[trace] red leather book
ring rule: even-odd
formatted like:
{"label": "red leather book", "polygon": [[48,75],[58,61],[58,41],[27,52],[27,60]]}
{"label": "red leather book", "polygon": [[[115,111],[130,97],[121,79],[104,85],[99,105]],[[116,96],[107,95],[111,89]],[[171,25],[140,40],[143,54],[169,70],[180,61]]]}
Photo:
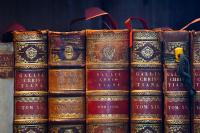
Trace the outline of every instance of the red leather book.
{"label": "red leather book", "polygon": [[6,132],[4,133],[12,132],[13,130],[13,111],[14,111],[13,107],[14,103],[13,104],[14,84],[14,56],[13,47],[13,43],[1,43],[0,41],[0,108],[0,126],[1,132]]}
{"label": "red leather book", "polygon": [[42,93],[46,93],[47,91],[47,70],[45,68],[37,69],[30,69],[16,68],[15,71],[15,93],[31,93],[29,92],[35,93],[33,92]]}
{"label": "red leather book", "polygon": [[47,97],[41,96],[42,95],[38,96],[21,96],[22,94],[19,96],[15,95],[15,114],[14,119],[15,117],[15,123],[17,124],[36,123],[44,123],[48,120],[46,119],[47,117]]}
{"label": "red leather book", "polygon": [[47,99],[47,31],[31,31],[17,32],[17,31],[13,33],[13,37],[15,54],[15,96],[14,104],[15,102],[14,121],[14,132],[19,133],[17,132],[22,132],[22,133],[34,131],[35,132],[42,133],[47,131],[48,114]]}
{"label": "red leather book", "polygon": [[28,68],[26,67],[36,68],[40,67],[39,68],[47,66],[47,41],[45,37],[48,34],[43,31],[31,31],[19,32],[15,31],[13,37],[14,35],[13,42],[14,40],[15,54],[15,66],[19,68],[19,67]]}
{"label": "red leather book", "polygon": [[48,100],[49,110],[49,133],[60,132],[75,132],[79,133],[85,132],[85,31],[63,32],[57,32],[49,31],[48,35],[49,41],[49,67],[48,74],[49,84],[48,82],[49,88],[49,96]]}
{"label": "red leather book", "polygon": [[97,132],[101,133],[105,132],[126,133],[128,132],[129,110],[129,60],[129,53],[128,44],[129,46],[128,30],[86,30],[86,40],[87,44],[86,53],[86,96],[86,112],[87,132],[93,133]]}
{"label": "red leather book", "polygon": [[163,110],[162,106],[162,80],[163,72],[162,74],[161,53],[161,46],[158,33],[153,31],[147,30],[133,30],[133,45],[131,48],[131,133],[150,132],[158,133],[162,132],[162,114]]}
{"label": "red leather book", "polygon": [[198,133],[200,129],[200,79],[200,57],[199,53],[200,47],[200,32],[198,31],[193,31],[195,32],[191,32],[191,56],[192,62],[191,60],[192,69],[193,85],[193,87],[196,91],[196,95],[193,99],[193,119],[192,123],[193,127],[192,126],[193,133]]}
{"label": "red leather book", "polygon": [[187,31],[163,31],[162,33],[161,31],[161,36],[164,48],[164,84],[165,104],[164,110],[165,114],[165,132],[176,132],[174,133],[183,132],[190,132],[190,116],[188,91],[181,81],[181,78],[178,76],[177,71],[177,64],[175,60],[175,48],[180,47],[184,48],[184,53],[187,57],[188,56],[189,50],[189,32]]}

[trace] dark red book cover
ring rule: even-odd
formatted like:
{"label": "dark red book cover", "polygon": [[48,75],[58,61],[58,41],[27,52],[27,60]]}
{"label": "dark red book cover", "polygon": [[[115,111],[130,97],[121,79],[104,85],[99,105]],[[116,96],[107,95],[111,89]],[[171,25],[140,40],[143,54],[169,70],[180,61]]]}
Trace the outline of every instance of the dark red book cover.
{"label": "dark red book cover", "polygon": [[48,89],[49,95],[48,101],[49,109],[49,127],[48,131],[51,133],[58,132],[73,132],[80,133],[85,132],[85,73],[85,31],[61,32],[49,31],[48,35],[49,45],[49,56],[48,60],[49,62],[48,77],[49,83],[48,81],[49,91]]}
{"label": "dark red book cover", "polygon": [[174,133],[183,132],[190,132],[190,110],[188,92],[186,88],[182,82],[181,79],[177,73],[177,66],[178,64],[175,59],[175,48],[179,47],[183,48],[184,54],[187,57],[189,57],[189,41],[190,43],[189,36],[190,38],[189,33],[188,31],[163,31],[159,34],[161,34],[162,41],[164,49],[164,84],[165,104],[164,108],[165,116],[165,132],[176,132]]}
{"label": "dark red book cover", "polygon": [[158,133],[162,132],[162,116],[163,112],[162,103],[162,84],[163,78],[161,56],[161,46],[158,33],[153,31],[147,30],[133,30],[133,45],[131,48],[131,132],[134,133],[149,132]]}
{"label": "dark red book cover", "polygon": [[192,75],[193,83],[193,87],[196,91],[196,95],[193,99],[193,118],[192,116],[193,123],[192,121],[193,126],[192,129],[194,133],[198,133],[200,129],[200,54],[199,56],[200,48],[200,32],[198,31],[194,31],[192,32],[191,33],[191,57]]}
{"label": "dark red book cover", "polygon": [[128,47],[129,43],[128,30],[86,30],[86,40],[87,44],[86,53],[86,111],[86,118],[87,126],[86,128],[87,132],[93,133],[97,132],[102,133],[107,132],[124,133],[128,132],[129,112],[129,58],[129,49]]}
{"label": "dark red book cover", "polygon": [[47,31],[27,31],[19,32],[17,31],[13,33],[13,37],[15,54],[15,89],[14,96],[15,94],[14,101],[15,105],[14,114],[14,132],[22,132],[22,133],[34,131],[35,132],[42,133],[47,131],[48,113],[47,89],[47,80],[48,82],[47,73]]}

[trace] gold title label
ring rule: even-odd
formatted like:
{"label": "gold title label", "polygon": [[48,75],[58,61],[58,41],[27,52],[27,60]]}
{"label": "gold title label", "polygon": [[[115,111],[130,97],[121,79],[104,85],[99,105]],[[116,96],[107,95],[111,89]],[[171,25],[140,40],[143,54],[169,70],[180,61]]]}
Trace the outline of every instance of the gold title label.
{"label": "gold title label", "polygon": [[47,101],[46,97],[15,97],[15,121],[22,121],[22,122],[27,120],[27,121],[31,120],[29,121],[46,121],[47,119]]}
{"label": "gold title label", "polygon": [[85,70],[83,69],[65,69],[59,70],[53,69],[49,69],[49,90],[50,92],[55,91],[53,92],[60,91],[58,92],[64,91],[62,92],[68,93],[65,91],[75,91],[73,90],[84,91],[85,89]]}
{"label": "gold title label", "polygon": [[56,97],[55,98],[51,97],[48,101],[49,101],[49,119],[53,121],[54,120],[62,120],[77,119],[81,119],[85,118],[85,102],[84,97],[64,97],[60,98]]}

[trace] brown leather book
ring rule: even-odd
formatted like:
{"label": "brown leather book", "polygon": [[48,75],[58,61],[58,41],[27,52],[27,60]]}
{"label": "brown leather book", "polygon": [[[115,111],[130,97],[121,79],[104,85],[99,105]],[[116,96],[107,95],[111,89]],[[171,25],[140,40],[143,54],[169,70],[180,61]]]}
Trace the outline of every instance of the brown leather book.
{"label": "brown leather book", "polygon": [[189,102],[188,91],[187,89],[182,82],[181,79],[177,73],[177,66],[178,64],[175,59],[175,48],[179,47],[183,48],[184,52],[184,55],[189,56],[189,32],[187,31],[161,31],[161,36],[164,49],[164,85],[165,103],[164,110],[165,116],[164,114],[165,120],[165,132],[172,132],[177,133],[182,132],[189,133],[190,131],[190,114],[189,107],[190,109]]}
{"label": "brown leather book", "polygon": [[47,31],[31,31],[19,32],[15,31],[13,35],[15,55],[15,94],[14,92],[15,97],[14,101],[15,105],[14,114],[14,132],[17,133],[19,132],[22,133],[32,132],[43,133],[47,131],[48,113],[47,108],[48,110],[47,103],[47,36]]}
{"label": "brown leather book", "polygon": [[49,31],[48,35],[49,41],[49,64],[48,75],[49,83],[48,81],[49,89],[49,96],[48,100],[49,110],[49,133],[61,132],[65,132],[84,133],[85,131],[85,31],[63,32],[57,32]]}
{"label": "brown leather book", "polygon": [[107,132],[122,133],[128,133],[129,111],[129,46],[129,37],[128,30],[86,30],[86,40],[87,44],[86,51],[86,118],[87,126],[86,128],[87,132],[92,133],[98,132],[101,133]]}
{"label": "brown leather book", "polygon": [[8,133],[12,133],[13,131],[13,109],[14,85],[14,58],[13,47],[13,43],[1,43],[0,41],[0,108],[0,117],[1,121],[0,122],[0,126],[1,132]]}
{"label": "brown leather book", "polygon": [[131,132],[136,133],[147,132],[158,133],[162,132],[162,114],[163,110],[162,106],[162,79],[163,75],[162,71],[161,52],[161,46],[158,33],[150,30],[133,30],[133,45],[131,48]]}
{"label": "brown leather book", "polygon": [[191,34],[191,57],[192,75],[193,83],[193,87],[196,91],[196,95],[193,99],[193,109],[192,126],[192,132],[194,133],[198,133],[200,130],[200,54],[199,56],[200,50],[200,32],[198,31],[192,31]]}

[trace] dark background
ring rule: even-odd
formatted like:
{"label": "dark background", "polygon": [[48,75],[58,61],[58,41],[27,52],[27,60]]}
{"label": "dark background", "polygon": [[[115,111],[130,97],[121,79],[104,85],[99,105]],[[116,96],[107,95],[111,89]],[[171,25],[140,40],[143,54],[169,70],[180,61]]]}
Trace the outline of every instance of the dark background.
{"label": "dark background", "polygon": [[[47,29],[59,31],[69,31],[69,21],[75,18],[83,17],[85,9],[89,7],[96,6],[100,7],[104,10],[112,14],[119,24],[119,28],[125,28],[123,23],[129,16],[133,16],[142,17],[147,20],[148,23],[151,28],[160,27],[170,27],[174,29],[179,29],[195,18],[200,17],[200,0],[0,0],[0,31],[5,29],[9,25],[14,22],[20,23],[30,30],[35,29]],[[81,22],[73,26],[74,30],[80,29],[91,28],[95,29],[102,28],[102,18],[98,18],[88,22]],[[200,24],[196,24],[189,29],[200,30]],[[140,27],[140,24],[134,23],[135,27]]]}

